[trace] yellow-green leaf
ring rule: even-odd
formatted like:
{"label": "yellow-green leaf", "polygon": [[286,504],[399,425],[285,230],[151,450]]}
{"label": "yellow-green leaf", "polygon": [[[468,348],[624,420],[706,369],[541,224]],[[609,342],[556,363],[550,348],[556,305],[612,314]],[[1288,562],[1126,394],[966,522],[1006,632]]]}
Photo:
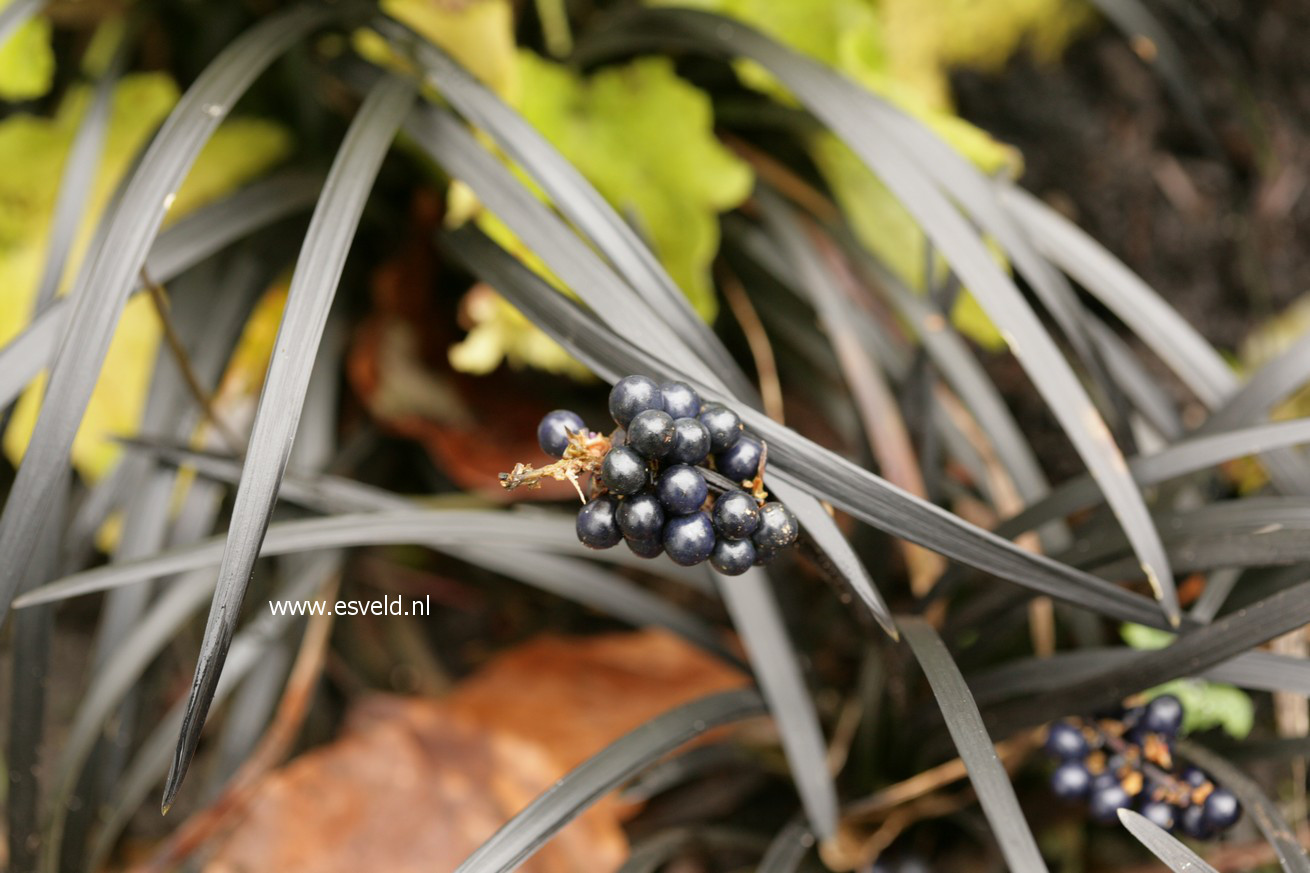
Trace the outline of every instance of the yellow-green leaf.
{"label": "yellow-green leaf", "polygon": [[[20,115],[0,122],[0,160],[8,169],[0,178],[0,344],[12,338],[27,321],[41,270],[63,163],[90,96],[85,88],[74,88],[63,101],[54,119]],[[73,448],[72,461],[82,475],[93,481],[113,467],[122,450],[109,438],[137,432],[160,337],[160,325],[148,299],[133,299],[125,309]],[[65,277],[74,275],[106,202],[134,157],[177,100],[179,91],[168,75],[155,73],[126,76],[115,89],[102,158]],[[291,148],[291,137],[281,125],[253,119],[233,119],[222,125],[200,155],[171,207],[170,220],[241,186],[284,158]],[[2,442],[5,453],[15,463],[21,458],[35,424],[43,380],[37,380],[22,396]]]}
{"label": "yellow-green leaf", "polygon": [[[51,26],[47,19],[38,15],[23,23],[0,47],[0,99],[11,100],[23,100],[37,98],[47,93],[52,85],[55,63],[51,42]],[[0,8],[7,7],[12,0],[0,0]]]}
{"label": "yellow-green leaf", "polygon": [[[425,38],[444,49],[477,77],[510,103],[518,102],[519,82],[515,53],[513,11],[509,0],[382,0],[382,11],[412,28]],[[355,34],[355,47],[362,55],[376,62],[398,63],[397,59],[385,41],[373,31],[361,30]]]}
{"label": "yellow-green leaf", "polygon": [[675,74],[671,59],[645,58],[583,78],[567,68],[523,50],[518,57],[526,87],[519,110],[568,158],[615,208],[647,239],[666,268],[703,317],[712,319],[717,307],[708,269],[719,245],[718,213],[738,206],[749,194],[753,178],[748,166],[724,147],[714,135],[709,97]]}

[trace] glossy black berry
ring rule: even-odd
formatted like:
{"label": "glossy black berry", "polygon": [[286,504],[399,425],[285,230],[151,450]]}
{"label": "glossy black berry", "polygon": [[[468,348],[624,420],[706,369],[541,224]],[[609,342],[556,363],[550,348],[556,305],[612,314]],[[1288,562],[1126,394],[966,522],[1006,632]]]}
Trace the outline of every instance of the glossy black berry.
{"label": "glossy black berry", "polygon": [[1106,769],[1099,773],[1093,775],[1091,785],[1092,790],[1099,790],[1108,787],[1120,785],[1120,780],[1116,773],[1110,769]]}
{"label": "glossy black berry", "polygon": [[1207,839],[1213,834],[1213,830],[1206,822],[1203,805],[1193,804],[1183,809],[1177,820],[1177,828],[1184,834],[1195,839]]}
{"label": "glossy black berry", "polygon": [[1179,811],[1175,806],[1163,801],[1148,801],[1140,806],[1140,814],[1157,826],[1167,831],[1173,831],[1177,823]]}
{"label": "glossy black berry", "polygon": [[742,422],[736,413],[717,403],[709,403],[702,407],[699,418],[710,434],[711,452],[720,453],[734,445],[741,436],[743,428]]}
{"label": "glossy black berry", "polygon": [[696,391],[685,383],[678,381],[671,381],[660,385],[664,411],[675,419],[690,417],[695,417],[699,412],[701,404],[700,398]]}
{"label": "glossy black berry", "polygon": [[616,519],[619,501],[611,495],[602,495],[590,501],[579,510],[576,522],[576,530],[579,541],[592,549],[607,549],[617,544],[623,538]]}
{"label": "glossy black berry", "polygon": [[1045,745],[1046,752],[1057,759],[1065,760],[1084,757],[1090,751],[1086,738],[1078,727],[1068,722],[1055,722],[1050,727]]}
{"label": "glossy black berry", "polygon": [[1168,737],[1173,737],[1177,735],[1183,723],[1184,711],[1181,701],[1172,694],[1164,694],[1156,697],[1147,704],[1139,721],[1139,728]]}
{"label": "glossy black berry", "polygon": [[1241,816],[1241,807],[1236,797],[1228,790],[1220,788],[1210,793],[1203,806],[1203,820],[1206,826],[1213,831],[1223,831],[1235,824]]}
{"label": "glossy black berry", "polygon": [[585,423],[580,416],[570,410],[554,410],[543,417],[536,431],[540,447],[547,455],[557,458],[562,457],[569,443],[569,434],[585,429]]}
{"label": "glossy black berry", "polygon": [[1123,787],[1116,783],[1111,785],[1092,789],[1088,804],[1088,814],[1094,821],[1104,824],[1111,824],[1117,822],[1119,810],[1130,807],[1132,800]]}
{"label": "glossy black berry", "polygon": [[681,515],[698,512],[708,496],[708,486],[702,474],[693,467],[686,465],[673,465],[665,470],[660,476],[656,484],[656,492],[666,511],[673,515]]}
{"label": "glossy black berry", "polygon": [[752,496],[741,490],[727,491],[716,499],[712,515],[717,534],[724,538],[738,540],[750,537],[758,527],[760,518],[758,504]]}
{"label": "glossy black berry", "polygon": [[676,463],[694,466],[702,464],[709,455],[710,443],[709,432],[697,418],[685,417],[674,420],[674,434],[672,447],[666,459]]}
{"label": "glossy black berry", "polygon": [[1092,777],[1086,767],[1081,761],[1069,760],[1063,762],[1053,773],[1051,779],[1051,788],[1057,798],[1066,802],[1075,802],[1080,801],[1086,797],[1092,785]]}
{"label": "glossy black berry", "polygon": [[608,406],[611,415],[618,425],[625,428],[636,415],[645,410],[662,408],[662,397],[658,384],[646,376],[634,375],[623,378],[614,385],[609,396]]}
{"label": "glossy black berry", "polygon": [[609,491],[621,495],[630,495],[636,493],[646,486],[648,479],[647,461],[632,448],[625,446],[611,448],[603,460],[601,474],[602,482]]}
{"label": "glossy black berry", "polygon": [[626,539],[652,541],[660,538],[665,520],[665,514],[662,504],[651,489],[646,489],[621,501],[617,511],[617,522],[622,533]]}
{"label": "glossy black berry", "polygon": [[675,517],[666,522],[663,534],[663,545],[670,559],[681,566],[691,566],[705,561],[712,553],[716,542],[711,521],[707,513],[702,511]]}
{"label": "glossy black berry", "polygon": [[775,501],[764,504],[760,509],[760,518],[759,525],[752,537],[757,546],[775,549],[785,548],[795,542],[799,533],[799,525],[794,515],[784,504]]}
{"label": "glossy black berry", "polygon": [[715,467],[726,477],[738,483],[753,480],[757,474],[762,454],[762,444],[751,437],[742,435],[731,447],[715,456]]}
{"label": "glossy black berry", "polygon": [[662,410],[656,409],[648,409],[637,414],[628,425],[626,432],[626,444],[644,456],[651,459],[660,459],[668,455],[673,446],[675,432],[674,419]]}
{"label": "glossy black berry", "polygon": [[635,540],[624,537],[624,540],[631,551],[636,555],[643,558],[650,559],[659,557],[664,551],[664,547],[661,539],[649,540]]}
{"label": "glossy black berry", "polygon": [[1190,766],[1182,770],[1180,777],[1182,781],[1194,788],[1198,788],[1210,781],[1208,775],[1198,768]]}
{"label": "glossy black berry", "polygon": [[710,557],[710,563],[717,571],[724,575],[733,576],[741,575],[754,566],[756,556],[753,543],[749,540],[734,540],[718,538]]}

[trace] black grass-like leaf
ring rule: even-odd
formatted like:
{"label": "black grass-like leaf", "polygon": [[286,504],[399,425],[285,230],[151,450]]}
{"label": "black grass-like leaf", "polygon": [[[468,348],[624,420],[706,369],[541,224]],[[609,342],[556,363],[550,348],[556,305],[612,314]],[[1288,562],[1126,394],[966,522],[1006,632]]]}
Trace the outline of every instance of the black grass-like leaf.
{"label": "black grass-like leaf", "polygon": [[782,827],[774,837],[759,864],[756,873],[794,873],[815,845],[814,837],[802,819],[794,818]]}
{"label": "black grass-like leaf", "polygon": [[826,746],[813,701],[800,670],[800,660],[789,637],[766,572],[754,569],[736,578],[721,577],[720,592],[745,647],[759,686],[778,728],[787,760],[811,829],[822,840],[836,834],[838,812],[836,789],[826,763]]}
{"label": "black grass-like leaf", "polygon": [[1118,814],[1120,821],[1133,836],[1175,873],[1217,873],[1217,871],[1182,843],[1138,813],[1130,809],[1121,809]]}
{"label": "black grass-like leaf", "polygon": [[517,868],[552,836],[604,795],[664,755],[712,728],[765,714],[764,703],[755,691],[744,690],[713,695],[682,706],[652,720],[616,741],[567,774],[515,816],[456,869],[456,873],[507,873]]}
{"label": "black grass-like leaf", "polygon": [[[775,481],[789,482],[831,502],[873,526],[1026,587],[1110,617],[1160,627],[1167,627],[1159,610],[1149,600],[1074,568],[1026,551],[904,491],[754,411],[743,408],[738,410],[749,428],[768,442]],[[450,235],[450,250],[594,371],[613,373],[644,372],[655,376],[688,380],[708,399],[727,399],[715,390],[600,327],[577,304],[552,291],[543,281],[475,229],[467,228]]]}
{"label": "black grass-like leaf", "polygon": [[1009,345],[1100,485],[1140,560],[1141,567],[1170,623],[1177,625],[1181,613],[1168,558],[1141,496],[1103,419],[1053,341],[1010,278],[998,266],[982,240],[933,180],[925,176],[913,158],[887,137],[882,122],[888,108],[863,89],[738,22],[693,10],[643,10],[627,27],[640,30],[639,38],[659,40],[661,28],[707,52],[751,58],[777,76],[815,116],[841,137],[907,209],[1004,334]]}
{"label": "black grass-like leaf", "polygon": [[[97,832],[91,850],[90,869],[102,869],[122,830],[137,812],[152,788],[164,777],[170,765],[188,700],[182,699],[173,706],[146,738],[129,764],[107,805],[109,813]],[[220,704],[236,689],[244,678],[263,664],[269,647],[276,644],[297,623],[297,617],[266,612],[237,634],[231,647],[228,662],[214,694],[213,704]],[[329,575],[337,571],[340,555],[328,545],[304,564],[300,573],[288,579],[275,589],[273,597],[279,600],[305,600],[319,591]]]}
{"label": "black grass-like leaf", "polygon": [[1221,617],[1213,623],[1184,633],[1168,648],[1140,653],[1131,660],[1054,689],[1037,699],[1000,706],[988,713],[998,730],[1008,730],[1075,713],[1093,711],[1100,707],[1116,703],[1131,694],[1182,676],[1191,675],[1223,662],[1310,622],[1310,582],[1304,582],[1271,595],[1240,611]]}
{"label": "black grass-like leaf", "polygon": [[373,88],[355,116],[330,171],[301,250],[252,431],[241,482],[236,495],[224,556],[174,761],[161,804],[166,811],[180,786],[198,741],[260,547],[290,453],[315,358],[351,242],[377,172],[416,94],[412,82],[398,78],[386,78]]}
{"label": "black grass-like leaf", "polygon": [[[469,184],[487,206],[507,223],[591,308],[618,336],[638,336],[664,360],[677,362],[682,377],[715,386],[719,398],[739,409],[745,409],[713,370],[695,355],[668,325],[546,207],[542,204],[450,114],[427,106],[416,111],[405,128],[415,141],[452,174]],[[890,635],[896,633],[887,607],[858,558],[817,501],[775,473],[768,486],[789,505],[856,594]],[[657,372],[652,369],[624,369],[589,354],[578,358],[612,382],[632,372]],[[559,296],[557,292],[525,269],[524,284],[537,294]],[[576,356],[579,350],[565,342]],[[493,286],[506,293],[494,280]]]}
{"label": "black grass-like leaf", "polygon": [[329,7],[302,7],[268,18],[227,47],[186,92],[152,142],[115,208],[108,213],[101,243],[87,257],[70,294],[72,308],[66,337],[52,367],[44,406],[0,519],[0,623],[6,614],[20,580],[27,572],[40,530],[52,523],[55,496],[69,480],[68,452],[95,384],[119,317],[175,192],[201,149],[236,100],[271,62],[303,35],[341,13]]}
{"label": "black grass-like leaf", "polygon": [[944,644],[930,624],[919,618],[900,617],[899,622],[903,635],[928,679],[946,722],[948,730],[965,765],[983,811],[996,837],[1009,868],[1016,873],[1044,873],[1047,869],[1032,833],[1027,824],[1008,776],[997,755],[969,689]]}

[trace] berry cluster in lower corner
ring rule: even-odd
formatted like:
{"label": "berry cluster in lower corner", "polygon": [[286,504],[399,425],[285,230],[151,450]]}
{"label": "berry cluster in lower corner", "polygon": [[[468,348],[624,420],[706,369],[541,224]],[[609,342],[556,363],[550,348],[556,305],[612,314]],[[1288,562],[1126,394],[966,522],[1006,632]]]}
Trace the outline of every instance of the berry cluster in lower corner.
{"label": "berry cluster in lower corner", "polygon": [[1085,803],[1090,818],[1099,823],[1116,823],[1119,809],[1132,808],[1161,828],[1197,839],[1208,839],[1231,827],[1241,816],[1240,804],[1231,792],[1216,785],[1208,775],[1194,767],[1176,769],[1173,746],[1183,723],[1184,709],[1177,697],[1165,693],[1146,702],[1091,718],[1063,720],[1050,725],[1045,745],[1046,752],[1058,762],[1051,779],[1052,790],[1059,799],[1073,803]]}
{"label": "berry cluster in lower corner", "polygon": [[577,536],[583,544],[600,550],[623,542],[638,556],[652,559],[662,554],[685,567],[707,561],[724,575],[740,575],[753,566],[765,564],[796,541],[800,529],[796,518],[783,503],[768,500],[762,484],[767,455],[766,445],[746,434],[738,414],[719,403],[703,403],[695,390],[682,382],[657,383],[646,376],[633,375],[616,382],[609,396],[609,410],[618,428],[609,437],[588,430],[580,416],[561,409],[545,415],[537,430],[541,449],[559,461],[538,470],[522,463],[500,478],[507,489],[532,485],[547,477],[570,481],[582,496],[581,477],[590,474],[592,494],[577,515]]}

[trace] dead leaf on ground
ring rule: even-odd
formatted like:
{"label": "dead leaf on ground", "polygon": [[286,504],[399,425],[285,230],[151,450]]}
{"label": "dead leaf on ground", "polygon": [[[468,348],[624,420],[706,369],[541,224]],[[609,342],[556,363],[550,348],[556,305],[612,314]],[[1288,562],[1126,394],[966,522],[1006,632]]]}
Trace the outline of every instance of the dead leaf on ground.
{"label": "dead leaf on ground", "polygon": [[[276,870],[328,873],[365,870],[403,873],[453,870],[502,824],[556,780],[609,743],[661,713],[706,694],[742,687],[748,677],[666,632],[654,630],[583,638],[541,637],[496,657],[445,698],[431,701],[378,695],[355,706],[338,741],[302,756],[264,779],[245,815],[204,869],[209,873],[241,873]],[[620,822],[631,811],[607,796],[569,826],[520,869],[528,873],[604,873],[621,865],[629,850]]]}

